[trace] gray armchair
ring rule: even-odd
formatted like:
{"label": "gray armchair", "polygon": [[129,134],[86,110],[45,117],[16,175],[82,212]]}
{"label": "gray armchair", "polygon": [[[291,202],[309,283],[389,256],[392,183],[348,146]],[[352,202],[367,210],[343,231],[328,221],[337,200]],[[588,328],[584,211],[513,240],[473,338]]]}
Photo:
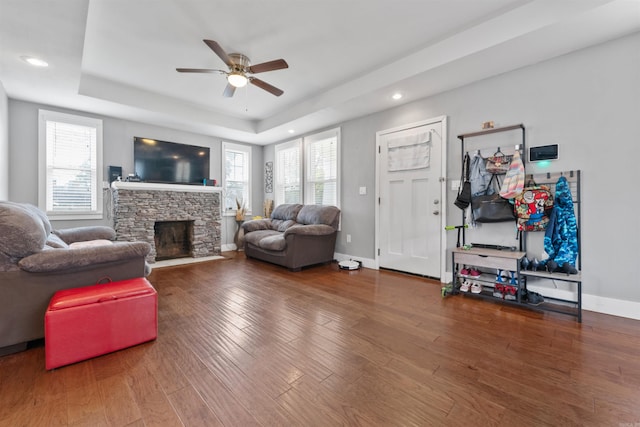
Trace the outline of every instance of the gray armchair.
{"label": "gray armchair", "polygon": [[250,221],[242,224],[244,235],[244,248],[247,258],[255,258],[286,267],[293,271],[298,271],[303,267],[330,262],[334,259],[334,252],[340,216],[340,210],[334,206],[283,204],[275,208],[270,218]]}
{"label": "gray armchair", "polygon": [[147,242],[113,242],[116,233],[110,228],[102,226],[82,227],[63,230],[52,230],[47,216],[38,208],[28,204],[0,201],[0,356],[25,349],[29,341],[44,337],[44,317],[49,301],[55,292],[62,289],[87,286],[110,281],[116,281],[145,276],[150,272],[145,259],[151,248]]}

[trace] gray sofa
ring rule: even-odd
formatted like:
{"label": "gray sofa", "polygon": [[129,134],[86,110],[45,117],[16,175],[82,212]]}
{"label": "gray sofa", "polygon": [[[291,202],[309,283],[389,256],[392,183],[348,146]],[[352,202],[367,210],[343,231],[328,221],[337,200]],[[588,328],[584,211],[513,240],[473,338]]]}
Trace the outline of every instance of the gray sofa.
{"label": "gray sofa", "polygon": [[333,261],[337,233],[340,217],[340,210],[334,206],[283,204],[275,208],[270,218],[249,221],[242,224],[244,235],[244,249],[247,257],[258,259],[286,267],[293,271],[299,271],[302,267],[329,262]]}
{"label": "gray sofa", "polygon": [[28,342],[44,337],[44,315],[51,297],[58,290],[146,276],[150,272],[145,259],[151,247],[147,242],[112,242],[116,234],[111,228],[102,226],[82,227],[63,230],[52,230],[47,216],[35,206],[5,201],[0,201],[0,356],[26,349]]}

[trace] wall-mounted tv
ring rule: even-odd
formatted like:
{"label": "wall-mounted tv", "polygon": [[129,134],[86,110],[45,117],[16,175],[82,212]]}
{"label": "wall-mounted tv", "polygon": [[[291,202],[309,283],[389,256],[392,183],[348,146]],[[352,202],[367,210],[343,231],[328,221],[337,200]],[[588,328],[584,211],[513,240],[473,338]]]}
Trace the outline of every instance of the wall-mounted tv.
{"label": "wall-mounted tv", "polygon": [[195,146],[146,138],[134,137],[134,170],[143,182],[180,184],[203,185],[203,180],[209,178],[210,164],[210,149],[206,147]]}

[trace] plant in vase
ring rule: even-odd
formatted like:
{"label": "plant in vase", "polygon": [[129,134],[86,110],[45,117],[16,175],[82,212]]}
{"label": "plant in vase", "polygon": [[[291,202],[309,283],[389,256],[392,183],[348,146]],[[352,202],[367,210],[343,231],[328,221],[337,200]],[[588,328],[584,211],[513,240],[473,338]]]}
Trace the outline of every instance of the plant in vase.
{"label": "plant in vase", "polygon": [[236,199],[236,204],[237,208],[236,213],[236,221],[244,221],[246,212],[247,209],[245,204],[244,201]]}

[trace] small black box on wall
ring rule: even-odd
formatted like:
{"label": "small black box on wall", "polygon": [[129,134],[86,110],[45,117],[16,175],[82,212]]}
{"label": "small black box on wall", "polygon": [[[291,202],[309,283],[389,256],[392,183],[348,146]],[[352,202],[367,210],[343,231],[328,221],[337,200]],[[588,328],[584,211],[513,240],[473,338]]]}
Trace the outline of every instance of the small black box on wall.
{"label": "small black box on wall", "polygon": [[109,183],[113,183],[112,182],[117,180],[119,178],[118,177],[122,178],[122,167],[118,166],[109,166]]}
{"label": "small black box on wall", "polygon": [[559,158],[559,153],[558,144],[551,145],[542,146],[534,147],[530,147],[529,154],[529,159],[531,162],[549,160],[555,160]]}

